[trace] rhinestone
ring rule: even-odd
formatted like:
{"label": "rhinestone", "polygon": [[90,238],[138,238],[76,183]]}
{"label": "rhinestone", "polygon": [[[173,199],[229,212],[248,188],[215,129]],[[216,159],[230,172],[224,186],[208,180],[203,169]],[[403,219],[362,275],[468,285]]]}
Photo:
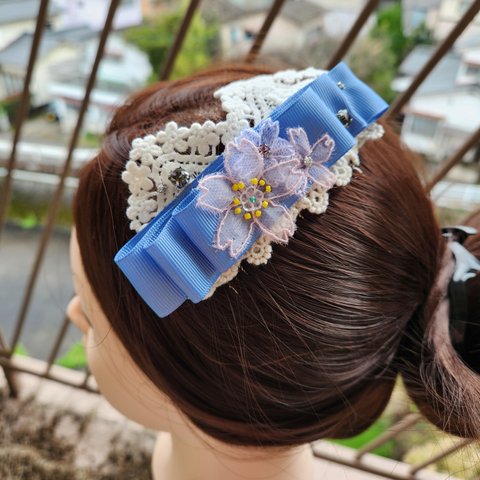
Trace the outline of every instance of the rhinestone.
{"label": "rhinestone", "polygon": [[168,178],[178,189],[180,189],[186,186],[190,181],[190,173],[184,169],[180,167],[177,168],[171,172]]}
{"label": "rhinestone", "polygon": [[343,91],[345,88],[345,84],[343,82],[339,81],[337,83],[338,88],[342,89]]}
{"label": "rhinestone", "polygon": [[336,115],[337,117],[346,128],[348,128],[351,124],[353,120],[349,113],[347,109],[342,109],[338,111]]}
{"label": "rhinestone", "polygon": [[313,164],[313,160],[310,156],[306,156],[303,161],[304,166],[309,167]]}
{"label": "rhinestone", "polygon": [[267,157],[270,153],[270,148],[269,146],[265,144],[261,144],[258,148],[258,150],[263,157]]}

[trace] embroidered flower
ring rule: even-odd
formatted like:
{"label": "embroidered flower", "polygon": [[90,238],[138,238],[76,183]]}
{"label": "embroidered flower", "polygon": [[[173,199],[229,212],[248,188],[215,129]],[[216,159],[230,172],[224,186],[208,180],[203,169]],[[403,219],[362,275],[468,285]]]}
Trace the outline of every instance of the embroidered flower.
{"label": "embroidered flower", "polygon": [[248,140],[257,147],[264,160],[266,167],[291,158],[294,153],[292,146],[287,140],[279,137],[279,121],[274,122],[268,117],[259,127],[258,132],[252,129],[247,129],[241,132],[238,138],[239,141],[244,138]]}
{"label": "embroidered flower", "polygon": [[[228,144],[224,154],[224,166],[226,174],[220,173],[208,175],[199,181],[200,195],[198,199],[198,205],[222,215],[214,243],[216,248],[223,250],[228,248],[230,256],[237,257],[245,248],[257,228],[272,241],[286,243],[294,231],[295,226],[291,213],[277,201],[299,192],[299,186],[305,184],[304,173],[300,167],[299,160],[293,155],[285,156],[287,149],[293,154],[293,149],[285,147],[284,142],[278,142],[278,122],[268,121],[257,136],[246,130],[241,138]],[[270,147],[268,160],[261,148],[262,144]],[[258,141],[268,142],[263,144]]]}
{"label": "embroidered flower", "polygon": [[[335,144],[333,140],[328,134],[324,134],[317,142],[310,146],[305,130],[301,128],[293,128],[288,130],[290,140],[300,161],[301,169],[305,171],[305,182],[309,181],[315,185],[321,187],[326,190],[330,189],[336,182],[336,177],[324,164],[328,161],[333,151]],[[308,189],[308,184],[304,188]]]}

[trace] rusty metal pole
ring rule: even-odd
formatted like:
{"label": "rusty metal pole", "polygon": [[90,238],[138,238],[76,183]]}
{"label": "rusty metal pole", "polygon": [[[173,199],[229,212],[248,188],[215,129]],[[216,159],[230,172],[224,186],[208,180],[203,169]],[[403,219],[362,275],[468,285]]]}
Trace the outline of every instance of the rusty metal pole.
{"label": "rusty metal pole", "polygon": [[173,43],[168,53],[167,58],[159,76],[159,80],[167,80],[170,76],[174,66],[175,61],[180,51],[191,23],[193,19],[194,15],[200,4],[200,0],[191,0],[187,10],[183,18],[181,25]]}
{"label": "rusty metal pole", "polygon": [[425,187],[425,191],[429,193],[439,181],[443,179],[453,167],[460,163],[463,158],[468,151],[476,145],[480,143],[480,126],[467,140],[448,160],[441,165],[439,169],[434,175],[432,179],[428,181]]}
{"label": "rusty metal pole", "polygon": [[465,29],[473,20],[480,10],[480,0],[475,0],[468,9],[443,42],[439,44],[430,58],[405,91],[394,100],[386,114],[386,118],[394,118],[400,113],[402,109],[411,98],[418,88],[452,46]]}
{"label": "rusty metal pole", "polygon": [[35,285],[53,229],[59,207],[63,196],[65,184],[65,180],[69,173],[76,144],[82,128],[84,117],[88,107],[91,93],[94,86],[99,65],[103,55],[107,39],[111,29],[114,15],[120,0],[111,0],[111,1],[104,28],[101,34],[95,59],[92,68],[91,73],[86,86],[84,98],[80,108],[76,125],[70,141],[67,156],[57,189],[54,195],[48,214],[47,222],[41,238],[39,246],[22,302],[20,312],[15,325],[14,333],[12,338],[11,345],[16,345],[21,335]]}
{"label": "rusty metal pole", "polygon": [[16,118],[14,134],[10,156],[7,165],[7,174],[4,180],[2,190],[0,193],[0,240],[5,222],[12,191],[13,172],[16,162],[16,152],[23,125],[28,113],[30,102],[30,87],[33,71],[37,56],[47,16],[49,0],[42,0],[39,7],[35,31],[33,36],[29,59],[23,87],[22,94]]}
{"label": "rusty metal pole", "polygon": [[253,63],[257,57],[263,45],[265,39],[274,21],[278,15],[286,0],[275,0],[266,17],[262,26],[257,34],[248,54],[245,59],[245,63]]}
{"label": "rusty metal pole", "polygon": [[369,0],[365,3],[364,7],[357,18],[354,24],[342,42],[332,56],[327,64],[326,69],[330,70],[332,68],[343,59],[360,32],[362,28],[372,13],[377,7],[381,0]]}

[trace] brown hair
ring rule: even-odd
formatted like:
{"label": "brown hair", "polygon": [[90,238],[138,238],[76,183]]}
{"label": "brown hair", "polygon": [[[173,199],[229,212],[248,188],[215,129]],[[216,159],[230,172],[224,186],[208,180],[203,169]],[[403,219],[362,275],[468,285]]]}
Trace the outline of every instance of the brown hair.
{"label": "brown hair", "polygon": [[[111,325],[141,370],[204,432],[225,442],[244,445],[295,445],[326,437],[348,437],[365,429],[378,417],[389,400],[398,372],[402,372],[415,400],[430,419],[443,428],[465,435],[480,435],[478,422],[473,431],[462,417],[471,397],[459,395],[469,389],[478,393],[479,379],[456,355],[445,332],[446,313],[432,315],[440,299],[429,293],[438,273],[445,248],[430,203],[411,164],[410,155],[388,127],[382,140],[368,143],[361,150],[361,168],[348,186],[331,190],[329,209],[323,215],[301,214],[296,233],[287,246],[275,245],[271,262],[261,267],[244,264],[235,280],[218,289],[211,298],[195,305],[188,301],[168,317],[160,320],[144,303],[113,262],[114,254],[133,236],[126,214],[128,191],[121,178],[133,138],[160,130],[169,120],[181,125],[226,118],[218,101],[213,98],[213,92],[226,83],[266,72],[258,67],[232,66],[178,81],[156,84],[138,93],[116,111],[99,154],[87,166],[82,173],[74,209],[79,244],[86,274]],[[475,386],[463,386],[464,378]]]}

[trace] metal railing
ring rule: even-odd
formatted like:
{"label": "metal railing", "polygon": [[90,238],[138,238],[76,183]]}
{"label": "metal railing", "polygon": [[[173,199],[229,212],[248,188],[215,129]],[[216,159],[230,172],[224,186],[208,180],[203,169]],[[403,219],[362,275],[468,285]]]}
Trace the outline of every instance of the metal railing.
{"label": "metal railing", "polygon": [[[19,392],[15,380],[15,371],[25,372],[82,389],[96,391],[90,380],[90,371],[85,371],[81,381],[73,382],[55,372],[53,366],[70,325],[68,318],[64,319],[53,341],[53,345],[41,370],[30,367],[13,355],[13,346],[18,344],[24,331],[26,315],[31,304],[32,296],[54,227],[57,215],[64,193],[66,181],[71,171],[73,154],[80,134],[105,47],[120,0],[111,0],[104,26],[101,32],[96,55],[85,89],[85,93],[79,111],[77,121],[69,142],[65,161],[59,177],[59,181],[50,203],[46,224],[43,230],[13,331],[12,337],[8,343],[0,331],[0,364],[3,368],[12,396]],[[424,468],[470,443],[465,440],[460,440],[448,450],[420,464],[394,471],[376,466],[369,459],[373,450],[411,427],[419,420],[419,415],[411,414],[403,418],[383,435],[361,449],[352,457],[335,455],[324,448],[314,447],[315,456],[392,479],[414,479]],[[29,108],[30,83],[46,21],[49,0],[41,0],[20,102],[9,159],[0,197],[0,242],[12,190],[13,175],[17,165],[17,148]],[[394,100],[387,114],[390,119],[396,119],[412,96],[480,10],[480,0],[474,0],[447,37],[440,43],[428,61],[413,80],[408,88]],[[324,67],[331,68],[347,54],[362,28],[379,5],[380,0],[367,0],[350,30]],[[191,0],[159,76],[162,81],[169,78],[192,20],[200,5],[200,0]],[[258,33],[253,40],[245,61],[254,62],[260,53],[265,39],[287,0],[274,0]],[[427,193],[455,166],[459,164],[467,151],[480,143],[480,129],[477,129],[457,152],[440,166],[425,186]]]}

